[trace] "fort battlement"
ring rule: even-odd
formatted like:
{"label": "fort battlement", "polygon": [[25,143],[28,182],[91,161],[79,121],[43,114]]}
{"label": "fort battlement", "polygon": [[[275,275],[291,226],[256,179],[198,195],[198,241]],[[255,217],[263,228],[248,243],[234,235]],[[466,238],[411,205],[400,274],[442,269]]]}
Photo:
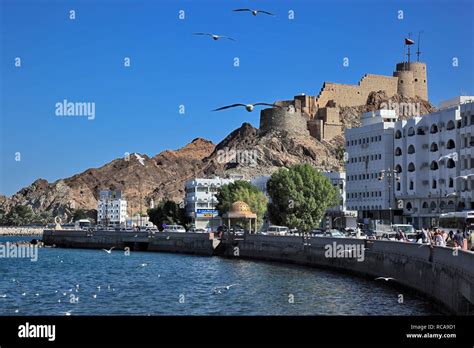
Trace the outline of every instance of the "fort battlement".
{"label": "fort battlement", "polygon": [[368,97],[373,92],[383,91],[389,98],[397,94],[407,98],[420,98],[428,101],[427,72],[426,64],[421,62],[403,62],[397,64],[392,76],[365,74],[357,84],[345,84],[330,82],[324,82],[322,87],[317,96],[309,96],[303,95],[295,96],[293,100],[278,101],[274,104],[281,106],[281,108],[266,109],[261,111],[260,122],[260,132],[263,134],[273,129],[302,134],[308,134],[302,130],[304,122],[309,134],[319,140],[330,140],[335,137],[342,134],[342,125],[338,115],[339,107],[353,107],[367,104]]}
{"label": "fort battlement", "polygon": [[299,135],[309,135],[309,132],[307,128],[307,123],[308,119],[299,111],[294,110],[294,106],[286,107],[282,106],[282,107],[269,108],[261,110],[259,133],[263,135],[268,132],[273,130],[278,131],[284,131]]}

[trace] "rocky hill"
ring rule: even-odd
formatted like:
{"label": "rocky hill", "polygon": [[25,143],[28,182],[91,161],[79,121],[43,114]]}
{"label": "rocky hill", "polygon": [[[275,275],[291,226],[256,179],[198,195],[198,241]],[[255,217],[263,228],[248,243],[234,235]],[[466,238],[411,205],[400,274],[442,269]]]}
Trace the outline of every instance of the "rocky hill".
{"label": "rocky hill", "polygon": [[[74,209],[95,209],[97,205],[98,191],[102,189],[122,190],[129,203],[129,214],[138,212],[141,204],[143,212],[149,206],[152,199],[157,202],[164,198],[182,202],[185,193],[183,184],[192,177],[226,176],[230,174],[241,174],[246,178],[262,175],[268,175],[279,168],[307,162],[322,170],[339,170],[343,168],[342,163],[344,140],[341,136],[329,142],[320,142],[308,136],[297,136],[275,131],[259,135],[258,130],[245,122],[241,127],[233,131],[217,145],[199,137],[180,149],[174,151],[166,150],[153,157],[142,154],[143,165],[133,153],[127,158],[116,159],[99,168],[92,168],[74,176],[49,183],[43,179],[38,179],[28,187],[24,188],[11,197],[0,196],[0,208],[7,211],[14,205],[30,205],[35,212],[51,211],[54,216],[58,215],[67,219],[71,217]],[[383,92],[377,92],[370,95],[367,104],[357,107],[340,108],[340,116],[345,128],[360,125],[359,113],[378,109],[382,103],[388,101]],[[434,110],[429,103],[421,101],[420,113],[424,114]],[[401,102],[406,100],[396,96],[391,100]]]}

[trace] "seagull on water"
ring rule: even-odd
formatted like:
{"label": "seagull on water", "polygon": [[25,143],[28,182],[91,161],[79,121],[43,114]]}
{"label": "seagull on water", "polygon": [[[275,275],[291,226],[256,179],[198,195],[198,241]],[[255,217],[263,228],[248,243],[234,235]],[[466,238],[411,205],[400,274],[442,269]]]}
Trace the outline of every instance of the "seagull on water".
{"label": "seagull on water", "polygon": [[267,11],[261,10],[257,10],[245,8],[243,9],[236,9],[232,11],[235,12],[251,12],[253,16],[255,16],[259,13],[261,13],[266,14],[271,16],[275,16],[274,14]]}
{"label": "seagull on water", "polygon": [[138,266],[136,267],[145,267],[149,265],[149,263],[143,263]]}
{"label": "seagull on water", "polygon": [[70,316],[72,312],[72,310],[64,312],[60,312],[60,313],[65,315],[66,316]]}
{"label": "seagull on water", "polygon": [[255,106],[259,106],[259,105],[275,107],[282,107],[277,105],[268,103],[258,102],[260,103],[248,104],[242,104],[240,103],[229,105],[212,110],[213,111],[219,111],[235,107],[243,106],[248,112],[252,112],[254,110]]}
{"label": "seagull on water", "polygon": [[145,164],[144,165],[145,158],[136,153],[134,153],[135,156],[139,163],[144,166]]}
{"label": "seagull on water", "polygon": [[7,296],[7,294],[0,294],[0,298],[6,298]]}
{"label": "seagull on water", "polygon": [[101,249],[104,251],[108,254],[111,254],[112,250],[116,247],[111,247],[109,250],[105,249]]}
{"label": "seagull on water", "polygon": [[391,280],[395,280],[395,278],[389,277],[379,277],[374,280],[383,280],[387,281]]}
{"label": "seagull on water", "polygon": [[92,296],[94,299],[98,297],[97,296],[96,294],[92,294],[94,295]]}
{"label": "seagull on water", "polygon": [[228,36],[214,34],[212,33],[193,33],[193,35],[201,35],[208,36],[212,37],[213,40],[217,40],[222,39],[220,38],[227,39],[233,41],[237,41],[233,38]]}
{"label": "seagull on water", "polygon": [[228,290],[232,287],[237,285],[239,284],[229,284],[231,285],[219,286],[218,286],[213,289],[214,293],[222,293],[221,290]]}

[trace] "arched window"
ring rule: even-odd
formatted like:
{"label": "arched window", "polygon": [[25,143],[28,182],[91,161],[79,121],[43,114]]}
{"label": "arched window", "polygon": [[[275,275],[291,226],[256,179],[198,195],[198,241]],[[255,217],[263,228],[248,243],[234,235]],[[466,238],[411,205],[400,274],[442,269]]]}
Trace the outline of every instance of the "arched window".
{"label": "arched window", "polygon": [[395,139],[400,139],[402,136],[402,134],[400,130],[397,130],[395,134]]}
{"label": "arched window", "polygon": [[454,203],[451,199],[450,202],[449,200],[447,205],[449,208],[453,208],[454,207]]}
{"label": "arched window", "polygon": [[409,188],[410,190],[414,190],[414,183],[415,182],[411,181],[409,183]]}
{"label": "arched window", "polygon": [[451,157],[449,160],[448,158],[447,164],[447,168],[455,168],[455,162]]}
{"label": "arched window", "polygon": [[406,209],[409,210],[413,209],[412,208],[412,206],[411,202],[408,202],[406,205]]}
{"label": "arched window", "polygon": [[398,173],[402,173],[402,169],[400,165],[396,165],[395,169]]}
{"label": "arched window", "polygon": [[410,127],[408,130],[408,136],[412,136],[415,135],[415,131],[414,127]]}
{"label": "arched window", "polygon": [[395,151],[395,156],[400,156],[402,155],[402,151],[400,147],[397,147]]}
{"label": "arched window", "polygon": [[410,162],[408,166],[408,171],[410,172],[414,172],[415,170],[415,166],[413,162]]}
{"label": "arched window", "polygon": [[436,204],[433,200],[430,204],[430,208],[432,209],[436,209]]}
{"label": "arched window", "polygon": [[427,209],[429,205],[428,204],[426,201],[424,203],[423,201],[422,207],[423,209]]}
{"label": "arched window", "polygon": [[451,149],[455,148],[455,144],[454,140],[450,139],[449,139],[446,145],[447,149]]}
{"label": "arched window", "polygon": [[450,177],[448,182],[449,182],[448,186],[450,187],[454,187],[454,182],[453,178]]}
{"label": "arched window", "polygon": [[435,124],[433,124],[430,129],[430,133],[433,134],[437,133],[438,131],[438,126]]}
{"label": "arched window", "polygon": [[446,205],[445,201],[441,201],[440,204],[440,208],[443,209],[447,206]]}
{"label": "arched window", "polygon": [[451,121],[448,121],[447,126],[447,130],[451,130],[455,128],[455,124],[453,120],[449,120]]}
{"label": "arched window", "polygon": [[433,152],[439,151],[438,150],[438,146],[436,142],[433,142],[430,147],[430,151]]}
{"label": "arched window", "polygon": [[432,161],[430,167],[431,170],[438,170],[439,167],[437,162],[436,161]]}
{"label": "arched window", "polygon": [[437,187],[437,183],[436,179],[433,179],[432,182],[432,189],[436,189]]}
{"label": "arched window", "polygon": [[409,145],[408,150],[407,149],[408,154],[414,154],[415,152],[415,147],[413,145]]}

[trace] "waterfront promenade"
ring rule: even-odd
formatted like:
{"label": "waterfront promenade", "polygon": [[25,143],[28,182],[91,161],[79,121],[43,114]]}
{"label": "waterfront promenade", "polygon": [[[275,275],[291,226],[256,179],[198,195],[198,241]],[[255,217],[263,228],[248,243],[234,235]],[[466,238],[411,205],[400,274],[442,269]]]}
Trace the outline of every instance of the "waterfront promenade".
{"label": "waterfront promenade", "polygon": [[[210,256],[221,256],[229,258],[261,260],[291,263],[330,269],[349,273],[375,280],[379,277],[394,278],[386,284],[414,290],[432,300],[450,313],[465,315],[474,315],[474,253],[457,249],[391,241],[367,240],[348,238],[337,238],[317,237],[248,235],[239,240],[217,240],[212,234],[202,233],[128,232],[100,231],[45,230],[43,236],[44,244],[68,248],[110,248],[146,251],[157,251],[194,254]],[[327,247],[335,244],[364,251],[361,256],[350,253],[328,255]]]}
{"label": "waterfront promenade", "polygon": [[39,227],[23,227],[5,226],[1,226],[0,229],[0,236],[37,236],[41,237],[43,233],[43,228]]}

